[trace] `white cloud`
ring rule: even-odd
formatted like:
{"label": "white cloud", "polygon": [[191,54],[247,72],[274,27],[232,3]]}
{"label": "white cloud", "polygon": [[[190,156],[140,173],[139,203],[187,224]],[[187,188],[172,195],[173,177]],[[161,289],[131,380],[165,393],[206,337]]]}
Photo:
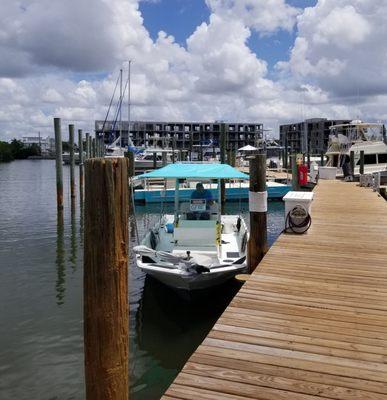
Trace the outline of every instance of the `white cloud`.
{"label": "white cloud", "polygon": [[385,22],[387,14],[387,3],[383,0],[320,0],[315,7],[306,9],[298,18],[298,36],[293,47],[289,61],[278,63],[277,68],[287,72],[289,76],[301,78],[305,82],[309,82],[318,85],[336,97],[366,96],[387,92],[387,58],[383,43],[387,42],[387,26]]}
{"label": "white cloud", "polygon": [[[238,120],[264,122],[267,126],[277,127],[278,123],[319,116],[342,118],[357,116],[381,119],[386,117],[385,105],[387,86],[387,56],[383,46],[387,38],[387,25],[383,24],[387,11],[384,0],[320,0],[316,6],[305,9],[302,13],[282,0],[254,1],[206,0],[211,12],[209,20],[201,23],[187,40],[186,47],[180,46],[168,32],[160,32],[156,40],[152,40],[144,26],[137,0],[21,0],[17,2],[9,0],[0,3],[0,139],[9,138],[39,131],[52,135],[52,117],[62,117],[64,125],[75,123],[78,128],[93,130],[95,119],[103,119],[113,92],[120,66],[127,68],[127,60],[132,58],[132,119],[205,120]],[[297,19],[298,33],[290,57],[277,65],[281,75],[274,81],[266,61],[257,57],[248,46],[252,31],[265,35],[281,30],[292,30]],[[102,79],[93,73],[103,72]]]}
{"label": "white cloud", "polygon": [[274,32],[280,29],[291,30],[296,22],[296,17],[300,12],[300,10],[287,4],[284,0],[205,0],[214,13],[221,15],[230,19],[240,19],[246,26],[255,30],[260,33],[265,34]]}

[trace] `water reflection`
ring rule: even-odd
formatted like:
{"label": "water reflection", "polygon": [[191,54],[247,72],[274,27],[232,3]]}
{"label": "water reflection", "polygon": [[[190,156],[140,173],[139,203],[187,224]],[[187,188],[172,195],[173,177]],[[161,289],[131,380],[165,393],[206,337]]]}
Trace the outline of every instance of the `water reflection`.
{"label": "water reflection", "polygon": [[75,200],[73,197],[71,200],[71,227],[70,248],[70,254],[69,261],[70,261],[72,265],[73,271],[76,270],[77,250],[77,246],[76,225],[76,207]]}
{"label": "water reflection", "polygon": [[[200,293],[192,297],[183,296],[148,276],[145,279],[142,295],[135,318],[135,338],[134,345],[131,349],[133,360],[132,378],[134,383],[132,390],[135,400],[141,400],[157,398],[167,389],[176,373],[183,367],[186,361],[205,337],[225,308],[240,288],[241,284],[234,279],[223,285]],[[144,365],[147,365],[147,370],[143,370]]]}
{"label": "water reflection", "polygon": [[61,305],[64,303],[65,289],[65,279],[66,275],[65,266],[65,258],[64,235],[64,220],[63,211],[58,211],[57,220],[57,226],[56,249],[56,260],[55,260],[57,272],[57,276],[55,288],[56,288],[56,293],[57,305]]}

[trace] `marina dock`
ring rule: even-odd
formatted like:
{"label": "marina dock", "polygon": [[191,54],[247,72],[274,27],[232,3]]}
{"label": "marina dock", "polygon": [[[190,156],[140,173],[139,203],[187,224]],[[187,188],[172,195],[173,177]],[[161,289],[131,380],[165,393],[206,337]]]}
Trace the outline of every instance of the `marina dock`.
{"label": "marina dock", "polygon": [[320,181],[316,188],[312,209],[312,226],[306,235],[282,234],[244,285],[161,399],[268,399],[298,400],[319,399],[387,399],[387,202],[370,189],[360,188],[356,184],[339,181]]}

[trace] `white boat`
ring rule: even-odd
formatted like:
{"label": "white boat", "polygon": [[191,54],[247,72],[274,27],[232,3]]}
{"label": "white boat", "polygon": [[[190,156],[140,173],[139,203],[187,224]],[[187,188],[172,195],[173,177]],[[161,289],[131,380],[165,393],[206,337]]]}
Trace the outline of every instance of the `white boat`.
{"label": "white boat", "polygon": [[[353,175],[359,175],[360,169],[360,152],[364,150],[364,173],[369,174],[387,170],[387,148],[386,139],[384,136],[383,125],[378,123],[365,123],[359,120],[354,120],[349,123],[330,126],[331,133],[326,154],[327,158],[326,167],[337,168],[337,175],[342,175],[346,176]],[[350,155],[353,150],[354,154],[354,171],[349,171],[350,159]]]}
{"label": "white boat", "polygon": [[[150,147],[146,149],[140,154],[136,155],[135,160],[135,169],[138,171],[145,171],[154,169],[155,163],[154,158],[156,154],[156,168],[159,168],[163,166],[163,164],[169,164],[173,162],[173,157],[175,157],[175,161],[177,161],[177,155],[178,151],[170,149],[154,148]],[[164,156],[165,160],[162,160]],[[175,156],[172,155],[175,153]]]}
{"label": "white boat", "polygon": [[126,151],[127,151],[125,147],[121,147],[120,145],[121,141],[119,136],[116,140],[109,145],[105,147],[105,157],[108,158],[115,158],[124,157]]}
{"label": "white boat", "polygon": [[[174,214],[162,215],[159,222],[147,233],[140,245],[134,248],[137,266],[151,276],[169,286],[177,289],[188,290],[205,289],[222,283],[240,273],[245,271],[246,267],[247,242],[249,237],[249,233],[243,217],[239,215],[221,215],[220,208],[220,179],[238,179],[245,180],[249,177],[226,164],[203,164],[177,163],[168,165],[160,169],[138,176],[139,179],[149,179],[154,178],[175,179],[175,205]],[[213,202],[198,198],[180,202],[179,197],[179,184],[186,179],[211,179],[216,180],[218,188],[218,198]]]}

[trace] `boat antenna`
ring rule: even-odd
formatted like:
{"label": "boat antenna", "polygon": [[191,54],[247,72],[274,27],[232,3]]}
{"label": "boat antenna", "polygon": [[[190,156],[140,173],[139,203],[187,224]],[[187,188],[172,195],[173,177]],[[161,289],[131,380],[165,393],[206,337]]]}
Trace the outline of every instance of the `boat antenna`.
{"label": "boat antenna", "polygon": [[120,142],[119,140],[120,146],[120,151],[121,153],[122,145],[122,77],[123,71],[121,67],[120,72],[120,100],[119,117],[119,121],[120,125],[119,129],[120,135]]}

